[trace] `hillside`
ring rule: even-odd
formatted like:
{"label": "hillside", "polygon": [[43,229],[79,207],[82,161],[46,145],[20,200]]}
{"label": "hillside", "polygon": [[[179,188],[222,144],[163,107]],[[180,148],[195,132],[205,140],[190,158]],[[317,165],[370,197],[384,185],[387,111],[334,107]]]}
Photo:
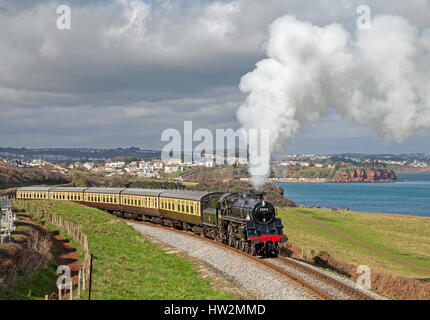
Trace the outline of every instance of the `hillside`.
{"label": "hillside", "polygon": [[56,170],[51,166],[46,166],[43,168],[9,168],[5,163],[0,162],[0,189],[12,188],[12,187],[32,185],[40,185],[44,184],[48,185],[63,184],[71,182],[71,177],[65,175],[61,173]]}
{"label": "hillside", "polygon": [[160,151],[154,150],[145,150],[134,147],[126,148],[107,149],[85,148],[44,148],[32,149],[22,148],[0,147],[0,157],[7,159],[14,159],[27,160],[40,159],[53,162],[66,161],[64,162],[84,161],[88,161],[96,159],[104,159],[120,157],[126,158],[129,157],[142,159],[159,158],[161,153]]}
{"label": "hillside", "polygon": [[88,237],[89,246],[94,256],[93,265],[92,300],[111,300],[136,299],[143,300],[166,299],[179,300],[198,299],[207,300],[234,299],[239,297],[223,289],[217,287],[215,281],[204,277],[201,270],[193,261],[186,257],[171,254],[158,245],[151,242],[135,230],[114,216],[100,210],[74,203],[42,200],[33,202],[14,202],[17,209],[25,209],[30,214],[48,211],[54,212],[69,222],[82,226],[82,230]]}
{"label": "hillside", "polygon": [[[229,181],[225,182],[219,181],[201,181],[196,186],[186,188],[192,190],[206,191],[206,190],[222,192],[240,192],[255,191],[249,184],[248,182],[236,181]],[[283,196],[283,189],[277,185],[271,184],[265,184],[262,191],[264,192],[267,199],[269,201],[276,206],[282,207],[287,206],[291,207],[295,207],[296,205],[292,200],[288,199]]]}
{"label": "hillside", "polygon": [[372,287],[381,293],[401,299],[430,299],[430,284],[428,280],[430,276],[430,236],[429,232],[430,218],[402,215],[356,212],[333,212],[325,209],[283,208],[278,211],[285,225],[285,232],[289,238],[288,246],[293,257],[313,263],[322,267],[334,270],[343,275],[354,279],[358,278],[357,266],[362,265],[368,266],[371,271]]}

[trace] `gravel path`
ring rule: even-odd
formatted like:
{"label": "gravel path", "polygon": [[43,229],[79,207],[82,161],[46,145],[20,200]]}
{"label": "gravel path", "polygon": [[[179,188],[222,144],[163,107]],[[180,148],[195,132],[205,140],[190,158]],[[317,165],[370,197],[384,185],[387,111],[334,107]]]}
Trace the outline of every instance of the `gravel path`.
{"label": "gravel path", "polygon": [[252,292],[258,299],[277,300],[305,300],[312,299],[307,293],[282,279],[279,275],[260,265],[251,261],[245,257],[235,254],[218,246],[184,235],[174,232],[146,225],[130,222],[126,222],[148,238],[152,238],[174,247],[192,257],[203,261],[221,272],[241,286]]}

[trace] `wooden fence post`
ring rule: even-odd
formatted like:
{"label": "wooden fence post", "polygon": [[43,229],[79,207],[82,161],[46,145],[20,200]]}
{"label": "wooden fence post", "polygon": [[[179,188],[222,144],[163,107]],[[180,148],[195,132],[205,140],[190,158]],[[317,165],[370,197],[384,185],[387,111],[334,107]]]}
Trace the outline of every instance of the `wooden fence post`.
{"label": "wooden fence post", "polygon": [[89,289],[88,300],[92,299],[91,298],[91,294],[92,280],[92,270],[93,258],[93,254],[91,254],[90,259],[90,270],[89,268],[90,273],[89,284]]}
{"label": "wooden fence post", "polygon": [[77,296],[79,297],[77,297],[79,301],[81,294],[81,270],[79,270],[78,277],[78,291]]}
{"label": "wooden fence post", "polygon": [[71,300],[73,300],[73,277],[70,277],[70,283],[69,298]]}
{"label": "wooden fence post", "polygon": [[83,291],[85,291],[86,275],[86,265],[84,262],[83,269],[83,280],[82,278],[83,282]]}

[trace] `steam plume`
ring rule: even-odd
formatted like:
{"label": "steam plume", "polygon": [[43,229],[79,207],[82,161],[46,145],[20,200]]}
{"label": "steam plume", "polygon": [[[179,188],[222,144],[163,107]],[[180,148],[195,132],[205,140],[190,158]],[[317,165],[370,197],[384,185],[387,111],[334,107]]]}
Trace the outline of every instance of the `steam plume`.
{"label": "steam plume", "polygon": [[[374,17],[371,30],[358,30],[354,38],[342,25],[334,24],[323,27],[300,21],[291,16],[284,16],[274,21],[269,28],[269,37],[266,47],[267,58],[259,61],[253,71],[243,76],[240,83],[240,90],[248,95],[246,100],[237,111],[237,118],[244,129],[270,129],[270,148],[272,152],[280,148],[287,139],[295,135],[300,127],[308,123],[316,121],[327,113],[330,108],[334,108],[345,117],[376,132],[385,141],[394,140],[400,142],[416,130],[430,127],[430,29],[421,32],[400,16],[385,16]],[[267,174],[262,176],[252,175],[256,168],[250,165],[253,186],[260,188],[267,178]]]}

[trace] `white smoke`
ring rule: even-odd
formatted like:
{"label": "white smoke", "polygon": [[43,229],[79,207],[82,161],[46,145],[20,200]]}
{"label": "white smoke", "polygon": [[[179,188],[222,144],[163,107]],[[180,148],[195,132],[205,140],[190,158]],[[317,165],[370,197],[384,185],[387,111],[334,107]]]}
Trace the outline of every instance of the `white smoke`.
{"label": "white smoke", "polygon": [[[238,119],[244,129],[270,129],[270,152],[280,149],[287,139],[295,135],[300,127],[310,122],[314,122],[327,113],[330,108],[334,108],[345,117],[376,132],[385,141],[394,140],[400,142],[418,129],[430,127],[430,29],[421,32],[400,16],[385,16],[374,17],[371,30],[358,30],[354,38],[342,25],[334,24],[323,27],[300,21],[289,15],[277,19],[269,26],[269,37],[266,47],[267,58],[258,62],[254,70],[241,78],[240,90],[248,95],[246,100],[237,111]],[[267,174],[262,176],[252,175],[256,168],[250,165],[251,181],[258,189],[267,180]]]}

